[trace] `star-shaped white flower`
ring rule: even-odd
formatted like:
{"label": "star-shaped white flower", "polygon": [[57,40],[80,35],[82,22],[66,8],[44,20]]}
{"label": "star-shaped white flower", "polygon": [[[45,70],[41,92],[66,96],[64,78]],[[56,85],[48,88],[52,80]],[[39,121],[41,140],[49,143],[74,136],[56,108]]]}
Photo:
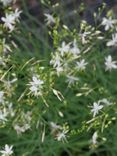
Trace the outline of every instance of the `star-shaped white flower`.
{"label": "star-shaped white flower", "polygon": [[44,82],[36,77],[37,76],[33,76],[32,79],[34,81],[30,82],[31,85],[38,86],[43,84]]}
{"label": "star-shaped white flower", "polygon": [[32,87],[29,88],[32,93],[36,96],[41,94],[41,89],[44,87],[42,86],[44,83],[44,81],[39,79],[35,76],[34,77],[33,75],[32,80],[29,85]]}
{"label": "star-shaped white flower", "polygon": [[83,59],[81,60],[76,62],[76,68],[79,70],[83,70],[87,67],[85,66],[89,63],[85,62],[85,60]]}
{"label": "star-shaped white flower", "polygon": [[61,58],[59,54],[58,56],[57,52],[53,57],[51,61],[50,60],[50,64],[52,64],[54,68],[56,67],[60,67],[61,65]]}
{"label": "star-shaped white flower", "polygon": [[115,20],[110,17],[108,18],[104,17],[102,23],[103,26],[105,26],[105,31],[109,30],[109,29],[114,27],[114,25],[117,21],[117,20]]}
{"label": "star-shaped white flower", "polygon": [[60,141],[67,141],[66,136],[67,138],[66,134],[68,133],[68,130],[64,130],[60,132],[57,134],[57,140]]}
{"label": "star-shaped white flower", "polygon": [[92,107],[91,112],[93,113],[93,117],[95,117],[103,107],[103,105],[101,105],[98,103],[94,102]]}
{"label": "star-shaped white flower", "polygon": [[13,154],[13,149],[12,151],[13,146],[10,146],[6,144],[3,150],[0,151],[0,152],[2,155],[0,156],[9,156]]}
{"label": "star-shaped white flower", "polygon": [[116,61],[112,61],[112,59],[111,55],[110,55],[106,57],[105,60],[106,72],[107,70],[111,71],[113,69],[117,69],[117,65],[116,64],[117,62]]}
{"label": "star-shaped white flower", "polygon": [[62,66],[57,66],[56,69],[57,75],[60,76],[60,75],[64,70]]}
{"label": "star-shaped white flower", "polygon": [[20,11],[17,9],[16,8],[15,12],[9,13],[11,14],[6,13],[5,17],[3,17],[0,19],[4,22],[4,26],[10,30],[11,31],[13,31],[14,30],[16,21],[18,21],[20,15],[22,11]]}
{"label": "star-shaped white flower", "polygon": [[17,8],[13,14],[13,15],[15,19],[15,21],[18,21],[19,18],[21,13],[23,12]]}
{"label": "star-shaped white flower", "polygon": [[80,49],[78,48],[76,40],[73,41],[73,46],[70,50],[73,55],[76,56],[79,54],[80,54]]}
{"label": "star-shaped white flower", "polygon": [[21,126],[17,124],[15,126],[14,124],[14,129],[15,129],[18,135],[20,135],[20,134],[25,132],[27,130],[31,128],[30,126],[31,125],[27,123]]}
{"label": "star-shaped white flower", "polygon": [[74,84],[77,80],[78,82],[79,78],[69,75],[67,77],[66,83],[67,81],[69,85]]}
{"label": "star-shaped white flower", "polygon": [[112,35],[112,40],[111,40],[107,42],[107,46],[117,46],[117,33],[113,34]]}
{"label": "star-shaped white flower", "polygon": [[65,43],[63,40],[61,47],[58,48],[59,52],[60,50],[61,56],[64,56],[64,54],[69,52],[70,50],[70,45]]}
{"label": "star-shaped white flower", "polygon": [[45,14],[46,18],[47,25],[54,24],[55,22],[55,20],[53,16],[49,14],[45,13],[44,16]]}
{"label": "star-shaped white flower", "polygon": [[6,17],[2,17],[1,19],[4,23],[4,26],[10,30],[11,31],[13,31],[14,30],[15,18],[13,15],[14,14],[7,14],[6,12]]}

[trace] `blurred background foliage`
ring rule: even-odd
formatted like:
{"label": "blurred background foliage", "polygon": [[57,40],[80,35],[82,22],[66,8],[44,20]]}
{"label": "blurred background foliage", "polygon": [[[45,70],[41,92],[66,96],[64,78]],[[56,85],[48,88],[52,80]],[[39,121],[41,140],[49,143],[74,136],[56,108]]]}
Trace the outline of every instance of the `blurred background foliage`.
{"label": "blurred background foliage", "polygon": [[[66,0],[68,1],[60,0],[16,0],[16,3],[14,3],[13,8],[19,7],[18,8],[22,10],[23,10],[23,12],[21,16],[21,21],[20,28],[21,32],[18,32],[23,35],[14,34],[15,40],[20,47],[24,48],[25,53],[22,54],[25,55],[26,58],[28,55],[32,57],[33,56],[40,57],[38,51],[42,51],[41,56],[48,58],[48,52],[52,50],[53,41],[52,37],[48,34],[48,31],[53,29],[54,25],[51,27],[47,28],[45,21],[45,18],[44,13],[52,14],[54,17],[58,16],[61,20],[59,24],[61,24],[61,28],[63,24],[69,27],[69,29],[73,30],[74,29],[78,30],[80,26],[80,22],[81,20],[85,20],[91,25],[94,27],[98,27],[97,26],[100,22],[102,18],[102,17],[106,16],[106,14],[110,9],[110,12],[114,12],[113,13],[116,18],[117,12],[117,1],[115,0],[112,1],[108,0]],[[94,20],[94,13],[98,14],[97,18],[96,20],[96,16]],[[104,4],[105,2],[106,6]],[[30,52],[29,50],[30,47]]]}

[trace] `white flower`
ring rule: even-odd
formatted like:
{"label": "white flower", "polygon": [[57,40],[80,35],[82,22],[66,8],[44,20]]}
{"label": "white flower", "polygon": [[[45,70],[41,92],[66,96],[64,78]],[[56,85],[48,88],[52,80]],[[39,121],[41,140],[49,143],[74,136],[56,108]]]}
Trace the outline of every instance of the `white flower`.
{"label": "white flower", "polygon": [[67,78],[66,83],[67,81],[69,85],[73,84],[77,81],[80,80],[76,77],[68,75]]}
{"label": "white flower", "polygon": [[38,94],[38,87],[36,86],[32,86],[31,85],[30,90],[36,97]]}
{"label": "white flower", "polygon": [[79,70],[83,70],[87,67],[86,66],[88,63],[84,61],[86,60],[82,59],[81,61],[77,61],[76,64],[77,64],[76,68]]}
{"label": "white flower", "polygon": [[68,130],[63,130],[63,131],[58,133],[57,136],[57,140],[60,141],[66,141],[66,136],[67,138],[66,134],[68,133]]}
{"label": "white flower", "polygon": [[5,7],[9,5],[13,0],[1,0],[1,1]]}
{"label": "white flower", "polygon": [[13,15],[14,14],[6,14],[6,17],[2,17],[1,19],[4,23],[4,26],[10,30],[11,31],[13,31],[14,30],[15,18]]}
{"label": "white flower", "polygon": [[93,137],[92,135],[92,140],[91,141],[93,145],[96,145],[97,143],[97,139],[98,137],[97,132],[94,132]]}
{"label": "white flower", "polygon": [[0,151],[0,152],[2,155],[0,156],[9,156],[13,154],[13,149],[12,151],[13,146],[10,146],[6,144],[4,149]]}
{"label": "white flower", "polygon": [[56,67],[60,67],[61,65],[61,60],[60,56],[56,53],[56,56],[55,54],[50,62],[50,64],[52,64],[54,68]]}
{"label": "white flower", "polygon": [[54,24],[55,22],[55,20],[53,16],[49,14],[45,14],[47,13],[43,14],[47,17],[46,18],[47,25]]}
{"label": "white flower", "polygon": [[60,50],[61,56],[64,56],[64,54],[69,52],[70,50],[70,45],[65,43],[63,40],[61,47],[58,48],[59,52]]}
{"label": "white flower", "polygon": [[95,117],[103,107],[103,105],[101,105],[98,103],[94,102],[92,107],[91,112],[93,113],[93,117]]}
{"label": "white flower", "polygon": [[64,70],[62,66],[57,66],[56,69],[57,75],[59,76]]}
{"label": "white flower", "polygon": [[18,21],[19,18],[21,13],[23,12],[19,10],[18,11],[18,7],[13,14],[13,15],[15,19],[15,21]]}
{"label": "white flower", "polygon": [[17,124],[15,126],[14,124],[14,129],[15,129],[18,135],[20,135],[20,134],[25,132],[25,129]]}
{"label": "white flower", "polygon": [[45,82],[39,79],[35,76],[33,76],[32,79],[34,81],[30,82],[31,87],[29,88],[32,93],[36,96],[41,94],[41,89],[44,87],[42,86],[44,83]]}
{"label": "white flower", "polygon": [[112,35],[112,41],[111,39],[108,43],[107,41],[107,46],[117,46],[117,33],[113,34]]}
{"label": "white flower", "polygon": [[18,21],[19,16],[22,11],[19,11],[17,8],[14,13],[8,14],[6,12],[6,17],[2,17],[1,19],[4,23],[4,26],[10,30],[11,31],[13,31],[15,27],[16,26],[14,26],[16,21]]}
{"label": "white flower", "polygon": [[21,119],[20,123],[17,123],[13,125],[13,126],[19,136],[22,132],[23,133],[31,128],[31,124],[32,116],[31,118],[32,112],[29,111],[26,113],[23,112],[21,115],[22,119]]}
{"label": "white flower", "polygon": [[104,17],[102,23],[103,26],[105,26],[105,31],[110,30],[108,29],[115,27],[112,25],[116,23],[116,20],[112,20],[112,18],[110,17],[108,18]]}
{"label": "white flower", "polygon": [[10,81],[10,80],[5,81],[7,80],[3,80],[4,84],[6,89],[10,91],[11,89],[12,91],[12,84],[17,81],[17,78],[14,78],[14,79]]}
{"label": "white flower", "polygon": [[17,123],[13,125],[13,126],[19,136],[22,132],[23,133],[29,129],[31,128],[31,124],[32,116],[31,118],[32,112],[29,111],[25,113],[23,112],[21,115],[22,119],[21,119],[20,123]]}
{"label": "white flower", "polygon": [[29,83],[33,86],[41,86],[44,82],[36,77],[37,76],[33,76],[32,79],[33,81]]}
{"label": "white flower", "polygon": [[77,46],[77,44],[76,40],[74,40],[73,45],[73,46],[70,50],[73,55],[76,56],[79,54],[80,54],[80,50]]}
{"label": "white flower", "polygon": [[117,69],[117,65],[116,64],[117,62],[116,61],[112,61],[112,58],[110,54],[109,56],[105,58],[105,62],[106,70],[112,71],[110,70],[115,69]]}
{"label": "white flower", "polygon": [[4,92],[2,91],[0,91],[0,103],[3,103],[4,101]]}
{"label": "white flower", "polygon": [[26,123],[22,126],[18,125],[19,124],[14,125],[14,129],[15,129],[18,135],[20,135],[20,134],[25,132],[26,130],[30,129],[30,124]]}
{"label": "white flower", "polygon": [[30,123],[32,119],[31,115],[32,117],[32,113],[33,112],[29,111],[28,112],[23,114],[24,117],[23,118],[29,123]]}

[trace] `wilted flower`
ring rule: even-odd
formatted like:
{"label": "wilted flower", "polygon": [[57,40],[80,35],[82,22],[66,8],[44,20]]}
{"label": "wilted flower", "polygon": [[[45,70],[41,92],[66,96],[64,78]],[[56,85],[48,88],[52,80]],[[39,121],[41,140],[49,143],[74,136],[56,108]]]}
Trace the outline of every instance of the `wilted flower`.
{"label": "wilted flower", "polygon": [[56,124],[57,123],[51,122],[50,123],[52,134],[59,130],[63,129],[62,128],[61,126]]}
{"label": "wilted flower", "polygon": [[112,105],[112,103],[105,98],[100,100],[99,99],[99,103],[102,103],[106,105],[107,106]]}
{"label": "wilted flower", "polygon": [[96,146],[97,142],[98,135],[97,132],[93,132],[95,133],[93,134],[91,142],[93,146]]}

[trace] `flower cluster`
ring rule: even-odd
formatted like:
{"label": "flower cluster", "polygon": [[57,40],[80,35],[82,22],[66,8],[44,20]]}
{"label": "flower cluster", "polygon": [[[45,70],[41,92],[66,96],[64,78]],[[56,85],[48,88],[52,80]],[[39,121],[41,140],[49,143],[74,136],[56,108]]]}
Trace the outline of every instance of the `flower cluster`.
{"label": "flower cluster", "polygon": [[[1,18],[0,29],[0,33],[1,37],[0,42],[0,129],[1,129],[8,126],[5,125],[10,124],[11,128],[12,126],[12,121],[16,116],[16,109],[14,105],[14,102],[11,100],[14,94],[14,91],[17,85],[17,77],[15,72],[11,72],[11,75],[7,74],[7,72],[11,69],[9,65],[10,61],[10,57],[9,52],[12,52],[12,45],[13,41],[11,39],[10,41],[12,31],[15,31],[16,25],[18,21],[19,23],[20,13],[23,12],[18,9],[14,10],[11,7],[12,2],[13,4],[13,0],[0,0],[0,7],[1,9],[3,4],[3,9],[4,13],[0,12],[5,16],[0,17]],[[13,155],[14,151],[13,152],[13,148],[12,144],[11,146],[7,144],[6,143],[4,148],[0,150],[0,155],[3,156],[9,156]],[[5,140],[6,142],[9,140]],[[3,142],[1,141],[0,141],[1,143]],[[9,37],[9,42],[8,40]],[[2,12],[2,9],[1,10]]]}
{"label": "flower cluster", "polygon": [[1,19],[4,23],[4,27],[8,28],[10,31],[10,32],[14,30],[15,28],[15,24],[18,20],[19,22],[19,16],[22,11],[20,11],[17,9],[14,11],[16,12],[6,13],[5,17],[2,17]]}
{"label": "flower cluster", "polygon": [[[116,54],[113,54],[112,50],[116,48],[117,42],[117,34],[116,30],[117,22],[113,17],[108,16],[103,18],[100,24],[96,27],[90,26],[84,21],[80,21],[78,29],[73,29],[64,24],[63,22],[57,14],[51,15],[47,13],[44,14],[47,30],[53,42],[49,49],[45,47],[39,41],[35,42],[33,30],[29,29],[27,34],[29,35],[29,42],[31,41],[32,46],[30,49],[30,44],[21,43],[25,46],[17,46],[12,39],[13,38],[12,33],[17,33],[17,24],[19,20],[21,12],[19,9],[13,10],[8,7],[14,2],[11,0],[1,0],[2,3],[5,9],[5,16],[1,18],[2,22],[0,26],[2,39],[0,39],[0,132],[2,141],[0,143],[0,154],[3,156],[20,155],[57,155],[59,154],[53,154],[56,149],[61,152],[59,148],[63,148],[66,152],[70,150],[70,155],[75,154],[80,155],[84,148],[91,152],[97,148],[102,148],[104,143],[108,143],[109,138],[108,131],[114,126],[117,116],[117,110],[116,106],[117,102],[116,98],[117,68]],[[39,52],[39,56],[32,57],[34,49]],[[27,49],[32,53],[26,57],[23,56]],[[48,150],[44,150],[50,145],[55,147],[54,150],[50,149],[48,154]],[[48,55],[40,53],[45,49],[49,51]],[[23,34],[18,31],[18,35],[25,35]],[[7,33],[7,37],[3,33]],[[7,53],[10,51],[15,53]],[[42,49],[37,48],[42,46]]]}

